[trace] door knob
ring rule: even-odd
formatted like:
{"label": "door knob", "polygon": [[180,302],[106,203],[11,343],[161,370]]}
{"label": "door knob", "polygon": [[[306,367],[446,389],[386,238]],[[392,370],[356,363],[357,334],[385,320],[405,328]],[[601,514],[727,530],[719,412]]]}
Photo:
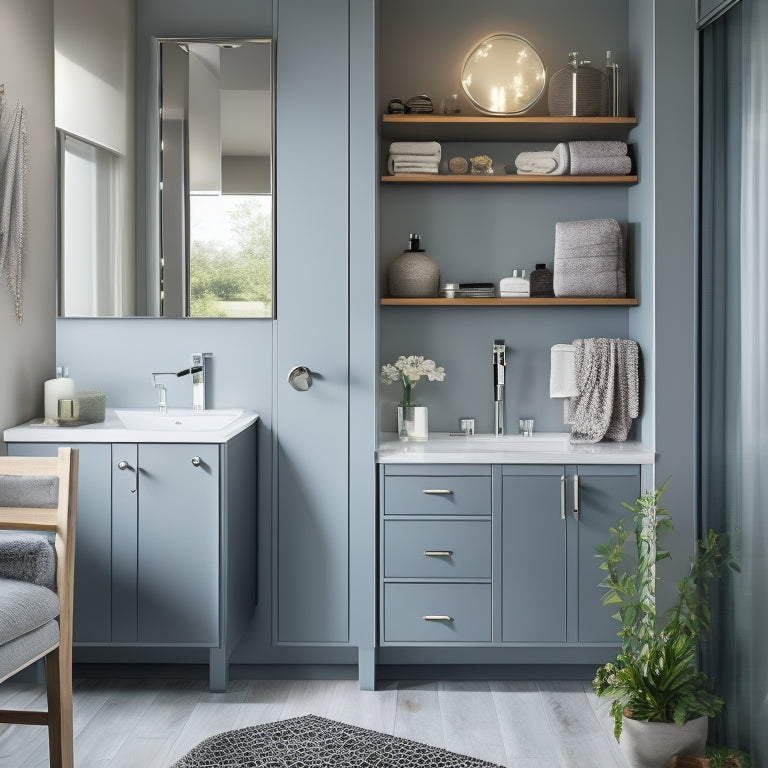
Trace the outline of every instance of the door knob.
{"label": "door knob", "polygon": [[306,391],[312,386],[312,372],[307,366],[297,366],[292,368],[288,375],[288,382],[292,387],[298,391]]}
{"label": "door knob", "polygon": [[117,466],[121,470],[129,470],[134,471],[134,469],[127,461],[123,460],[120,460]]}

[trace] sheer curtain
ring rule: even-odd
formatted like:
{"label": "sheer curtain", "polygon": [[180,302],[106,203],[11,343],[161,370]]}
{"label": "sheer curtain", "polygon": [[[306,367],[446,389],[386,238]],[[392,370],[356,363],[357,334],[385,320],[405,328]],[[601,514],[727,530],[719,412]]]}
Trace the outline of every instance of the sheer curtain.
{"label": "sheer curtain", "polygon": [[741,248],[741,468],[743,551],[743,574],[746,587],[739,610],[752,618],[749,647],[743,649],[746,665],[742,678],[749,700],[750,711],[749,722],[756,765],[768,765],[768,639],[768,450],[768,265],[768,0],[752,0],[744,6],[744,75],[742,143]]}
{"label": "sheer curtain", "polygon": [[768,765],[768,557],[768,303],[768,0],[744,0],[701,32],[701,95],[700,370],[700,492],[702,527],[729,532],[742,573],[731,574],[716,587],[711,641],[705,648],[704,665],[716,679],[717,691],[726,698],[726,708],[715,726],[714,741],[752,751],[756,766]]}

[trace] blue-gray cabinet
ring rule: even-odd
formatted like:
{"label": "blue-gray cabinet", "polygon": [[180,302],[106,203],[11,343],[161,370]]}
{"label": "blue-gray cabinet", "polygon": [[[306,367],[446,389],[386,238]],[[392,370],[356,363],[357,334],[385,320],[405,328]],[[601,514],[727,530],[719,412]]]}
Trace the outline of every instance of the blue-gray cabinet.
{"label": "blue-gray cabinet", "polygon": [[[256,581],[256,432],[254,424],[225,443],[113,443],[68,443],[80,450],[75,568],[74,640],[78,646],[150,646],[197,647],[208,649],[211,689],[222,690],[227,686],[229,655],[254,614]],[[8,443],[10,455],[56,455],[57,442],[25,443]]]}
{"label": "blue-gray cabinet", "polygon": [[577,648],[617,644],[617,624],[601,601],[603,591],[598,585],[603,576],[593,547],[607,539],[609,528],[630,515],[621,502],[633,502],[640,493],[640,467],[636,465],[560,465],[556,464],[454,465],[387,464],[380,469],[380,542],[379,641],[382,646],[416,645]]}
{"label": "blue-gray cabinet", "polygon": [[595,556],[595,545],[607,541],[609,528],[630,515],[621,502],[633,502],[640,492],[640,469],[633,465],[506,465],[502,471],[502,641],[507,642],[540,643],[615,643],[618,625],[611,617],[612,610],[601,603],[603,589],[598,586],[604,575]]}

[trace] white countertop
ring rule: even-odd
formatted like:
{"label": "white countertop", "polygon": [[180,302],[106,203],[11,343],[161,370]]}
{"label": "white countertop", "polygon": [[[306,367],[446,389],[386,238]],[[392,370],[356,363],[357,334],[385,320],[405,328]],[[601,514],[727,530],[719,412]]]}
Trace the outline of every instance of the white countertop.
{"label": "white countertop", "polygon": [[493,435],[451,436],[447,433],[432,433],[427,441],[400,441],[393,432],[380,435],[377,462],[383,464],[463,464],[467,463],[482,464],[653,464],[656,455],[637,440],[620,443],[607,441],[594,444],[570,444],[570,433],[538,433],[526,438],[516,435],[497,437]]}
{"label": "white countertop", "polygon": [[[194,412],[190,409],[168,408],[167,414],[161,414],[155,409],[115,409],[107,408],[104,422],[79,426],[51,426],[30,422],[4,430],[3,437],[6,442],[101,443],[225,443],[256,421],[259,415],[255,412],[243,409],[215,409]],[[125,423],[136,425],[128,428]]]}

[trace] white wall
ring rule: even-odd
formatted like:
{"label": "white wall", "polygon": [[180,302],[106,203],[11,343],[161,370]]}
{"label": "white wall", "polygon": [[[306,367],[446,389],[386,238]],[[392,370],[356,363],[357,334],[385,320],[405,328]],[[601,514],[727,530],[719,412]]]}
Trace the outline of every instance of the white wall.
{"label": "white wall", "polygon": [[27,181],[27,221],[28,255],[24,271],[24,317],[22,325],[16,321],[14,302],[5,285],[0,283],[0,353],[3,371],[0,380],[0,430],[43,414],[43,381],[55,375],[55,166],[53,116],[53,69],[52,0],[3,0],[0,30],[0,82],[4,83],[6,103],[12,109],[18,101],[26,107],[29,151]]}

